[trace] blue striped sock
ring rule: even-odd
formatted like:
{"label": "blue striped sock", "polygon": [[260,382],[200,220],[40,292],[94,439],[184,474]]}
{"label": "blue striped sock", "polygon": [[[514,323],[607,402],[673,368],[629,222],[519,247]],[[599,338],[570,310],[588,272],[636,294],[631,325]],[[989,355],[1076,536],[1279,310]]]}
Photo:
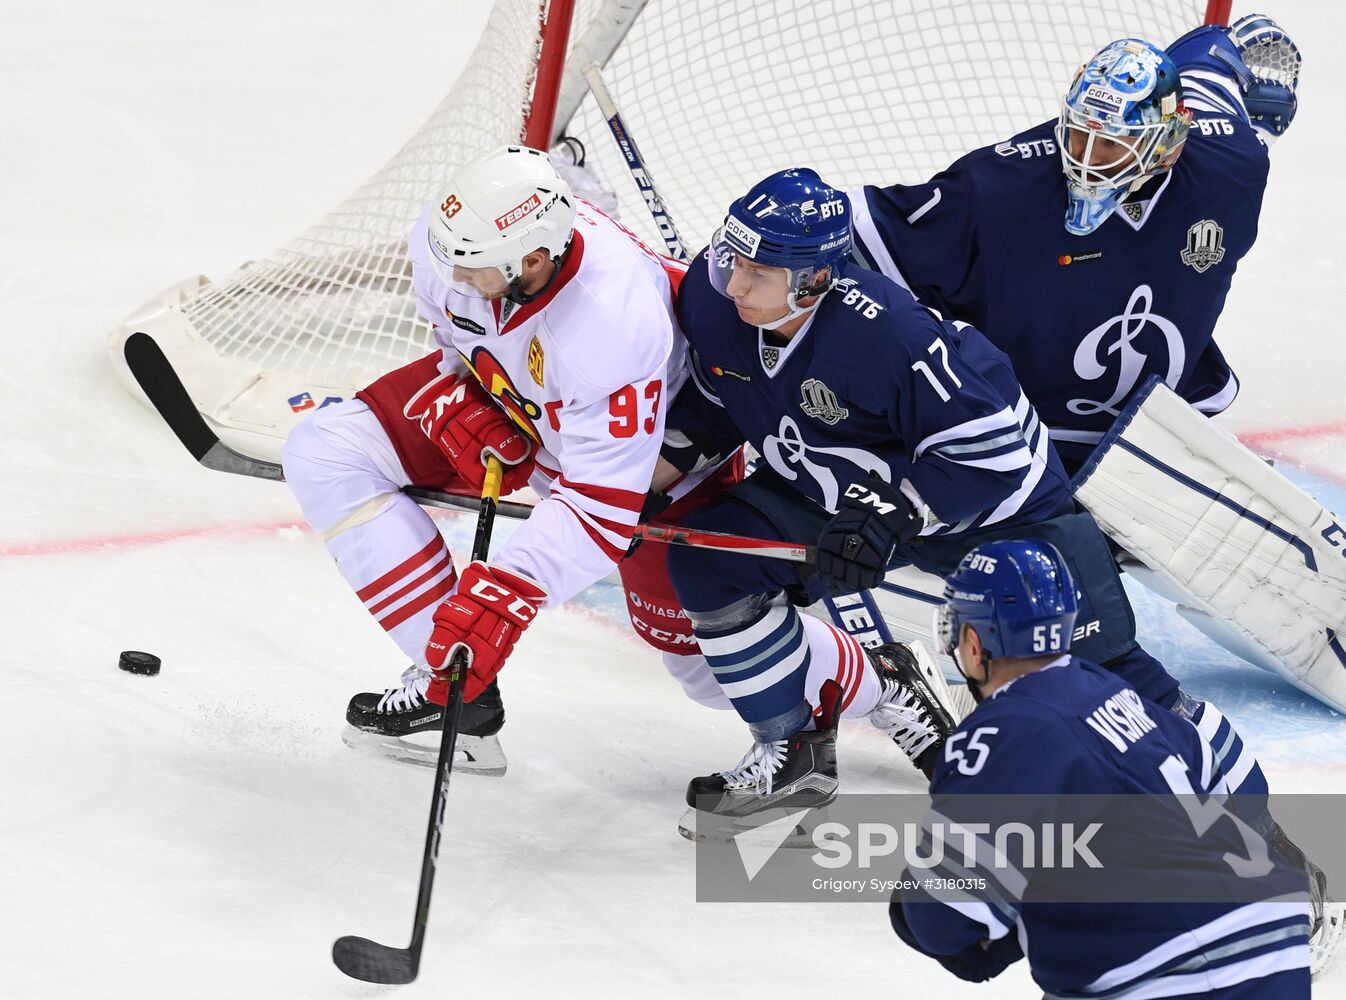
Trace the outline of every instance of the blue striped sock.
{"label": "blue striped sock", "polygon": [[758,741],[765,742],[785,738],[801,729],[811,716],[804,696],[805,679],[810,660],[810,653],[805,631],[797,611],[791,605],[772,605],[750,620],[727,630],[694,629],[702,652],[722,689]]}

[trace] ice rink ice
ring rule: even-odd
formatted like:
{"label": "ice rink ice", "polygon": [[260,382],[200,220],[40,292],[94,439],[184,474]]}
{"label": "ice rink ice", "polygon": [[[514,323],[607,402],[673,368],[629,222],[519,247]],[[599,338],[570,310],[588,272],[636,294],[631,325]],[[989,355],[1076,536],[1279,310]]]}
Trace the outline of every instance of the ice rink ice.
{"label": "ice rink ice", "polygon": [[[107,332],[153,293],[196,272],[218,277],[290,240],[386,160],[443,97],[485,20],[486,0],[348,7],[306,0],[276,3],[0,2],[0,405],[3,409],[0,536],[0,998],[66,1000],[381,997],[395,992],[345,979],[328,959],[332,939],[351,932],[401,946],[408,939],[432,772],[356,755],[339,740],[349,695],[395,682],[402,658],[349,593],[283,487],[201,470],[154,415],[117,385],[103,353]],[[1038,997],[1023,963],[986,986],[963,984],[896,942],[881,906],[700,905],[694,903],[692,848],[675,833],[687,778],[735,763],[749,742],[735,719],[691,705],[622,621],[620,595],[600,586],[568,608],[542,616],[505,672],[507,778],[455,780],[424,964],[404,997]],[[1275,150],[1259,242],[1240,267],[1218,336],[1245,387],[1226,422],[1337,511],[1346,512],[1346,378],[1340,310],[1346,286],[1342,45],[1346,8],[1334,0],[1258,0],[1304,47],[1300,118]],[[1137,592],[1142,637],[1196,693],[1214,700],[1241,728],[1278,790],[1346,792],[1346,719],[1204,641],[1156,598]],[[924,783],[868,725],[842,731],[843,786],[851,791],[918,790]],[[159,653],[164,671],[151,679],[117,671],[119,649]],[[471,515],[446,515],[441,523],[459,557],[470,545]],[[1315,990],[1321,997],[1346,997],[1346,968]]]}

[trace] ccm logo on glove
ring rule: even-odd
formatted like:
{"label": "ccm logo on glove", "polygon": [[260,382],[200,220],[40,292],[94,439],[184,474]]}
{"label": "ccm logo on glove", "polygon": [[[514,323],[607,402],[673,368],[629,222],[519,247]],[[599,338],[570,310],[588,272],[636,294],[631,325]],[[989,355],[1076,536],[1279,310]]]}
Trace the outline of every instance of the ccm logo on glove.
{"label": "ccm logo on glove", "polygon": [[495,456],[504,465],[501,493],[509,493],[526,485],[533,466],[533,443],[474,379],[462,376],[434,400],[420,418],[421,428],[447,457],[460,477],[472,488],[479,491],[483,486],[487,456]]}
{"label": "ccm logo on glove", "polygon": [[499,585],[489,579],[482,577],[474,582],[470,592],[472,596],[481,598],[483,602],[495,603],[508,602],[503,610],[510,615],[522,626],[528,625],[537,614],[537,607],[507,588]]}
{"label": "ccm logo on glove", "polygon": [[468,668],[463,690],[465,700],[472,701],[494,680],[525,628],[532,622],[547,594],[544,588],[527,576],[475,560],[464,571],[459,580],[458,590],[437,608],[433,616],[433,629],[426,648],[426,661],[443,681],[446,668],[460,650],[466,656]]}
{"label": "ccm logo on glove", "polygon": [[874,507],[879,514],[885,515],[893,513],[897,508],[897,504],[885,502],[878,494],[861,483],[855,482],[849,485],[844,494],[846,498],[857,500],[860,504]]}

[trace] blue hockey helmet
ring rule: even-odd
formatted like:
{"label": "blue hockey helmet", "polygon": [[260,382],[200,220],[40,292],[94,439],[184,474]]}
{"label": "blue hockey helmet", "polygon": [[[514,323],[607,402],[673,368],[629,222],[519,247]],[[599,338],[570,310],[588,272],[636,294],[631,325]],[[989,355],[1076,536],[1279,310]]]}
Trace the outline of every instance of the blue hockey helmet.
{"label": "blue hockey helmet", "polygon": [[1068,187],[1068,204],[1064,228],[1074,236],[1093,232],[1136,185],[1171,168],[1186,139],[1192,117],[1183,105],[1179,73],[1172,59],[1158,45],[1129,37],[1108,44],[1081,68],[1063,99],[1056,134]]}
{"label": "blue hockey helmet", "polygon": [[1079,603],[1074,581],[1061,552],[1049,543],[1037,540],[1002,540],[982,544],[968,553],[946,581],[943,606],[935,612],[934,642],[963,669],[956,653],[964,624],[973,626],[989,659],[1033,657],[1067,653],[1070,648]]}
{"label": "blue hockey helmet", "polygon": [[[723,223],[712,239],[708,261],[711,284],[723,295],[732,298],[728,289],[739,256],[761,265],[786,269],[788,282],[787,315],[763,327],[772,330],[816,307],[799,308],[797,299],[824,295],[841,278],[844,264],[852,246],[850,202],[846,194],[823,181],[815,170],[801,167],[780,171],[763,179],[731,205]],[[819,273],[830,268],[826,277]]]}

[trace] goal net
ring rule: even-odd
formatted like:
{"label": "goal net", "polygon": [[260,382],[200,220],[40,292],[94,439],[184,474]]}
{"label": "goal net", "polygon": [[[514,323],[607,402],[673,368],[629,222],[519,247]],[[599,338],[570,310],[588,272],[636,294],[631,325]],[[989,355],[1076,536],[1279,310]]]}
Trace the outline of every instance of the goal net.
{"label": "goal net", "polygon": [[[1050,118],[1076,66],[1113,37],[1140,36],[1166,43],[1207,18],[1206,0],[622,0],[577,0],[566,36],[567,0],[498,0],[473,55],[437,110],[383,168],[319,222],[281,249],[217,281],[195,276],[156,296],[112,333],[108,349],[124,382],[137,393],[121,355],[124,339],[137,330],[152,334],[177,368],[202,413],[231,445],[257,456],[275,458],[290,428],[310,410],[349,396],[373,379],[434,349],[428,326],[416,311],[404,241],[410,225],[459,164],[505,142],[545,144],[562,133],[580,138],[602,180],[619,195],[619,218],[654,246],[663,246],[582,78],[583,65],[597,61],[690,249],[705,243],[731,200],[768,172],[794,165],[812,165],[835,186],[922,181],[963,153]],[[566,54],[559,81],[537,71],[548,48]]]}

